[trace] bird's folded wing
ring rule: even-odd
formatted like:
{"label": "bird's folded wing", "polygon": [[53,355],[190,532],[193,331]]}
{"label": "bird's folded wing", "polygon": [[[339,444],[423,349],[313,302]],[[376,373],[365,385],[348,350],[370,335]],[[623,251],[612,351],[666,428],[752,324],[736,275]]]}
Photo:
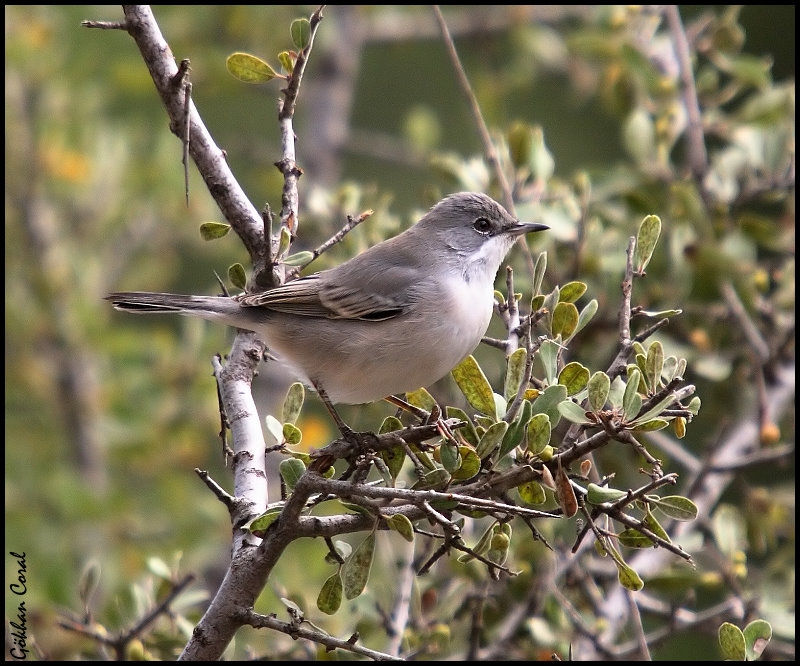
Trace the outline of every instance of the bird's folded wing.
{"label": "bird's folded wing", "polygon": [[295,315],[339,319],[363,319],[375,321],[392,318],[403,311],[402,305],[395,299],[363,289],[329,284],[322,285],[317,275],[311,275],[287,283],[266,292],[241,296],[237,299],[243,306],[262,307]]}

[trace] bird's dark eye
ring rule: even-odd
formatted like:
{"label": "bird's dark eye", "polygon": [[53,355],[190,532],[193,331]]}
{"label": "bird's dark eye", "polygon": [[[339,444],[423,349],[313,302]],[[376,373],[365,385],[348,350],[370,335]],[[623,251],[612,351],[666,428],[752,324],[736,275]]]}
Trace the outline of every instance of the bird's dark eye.
{"label": "bird's dark eye", "polygon": [[488,235],[491,231],[492,227],[491,222],[486,218],[482,217],[476,219],[473,223],[473,228],[479,233],[483,235]]}

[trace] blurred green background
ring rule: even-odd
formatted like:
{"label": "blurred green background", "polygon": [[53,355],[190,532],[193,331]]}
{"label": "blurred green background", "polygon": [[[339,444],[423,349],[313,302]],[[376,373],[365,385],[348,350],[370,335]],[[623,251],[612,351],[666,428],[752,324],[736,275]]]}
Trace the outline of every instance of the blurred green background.
{"label": "blurred green background", "polygon": [[[213,588],[228,559],[230,529],[225,512],[191,471],[205,468],[224,486],[228,481],[218,437],[219,421],[210,358],[230,345],[231,332],[194,321],[137,319],[116,313],[101,298],[109,290],[133,289],[215,293],[214,271],[222,275],[233,261],[247,262],[242,247],[233,236],[211,244],[199,240],[198,224],[221,218],[198,175],[190,168],[190,201],[186,207],[180,144],[169,130],[163,109],[133,41],[124,32],[81,28],[82,19],[120,20],[118,6],[6,6],[6,523],[6,551],[26,552],[29,582],[26,602],[34,637],[50,658],[69,657],[81,642],[54,626],[57,612],[64,607],[79,611],[78,580],[88,561],[98,562],[103,572],[95,606],[121,621],[133,619],[136,600],[125,596],[128,583],[141,579],[151,556],[171,562],[182,553],[181,570],[198,572],[201,584]],[[375,208],[375,228],[367,224],[321,262],[338,261],[390,230],[406,226],[453,184],[443,169],[430,166],[432,152],[469,157],[482,153],[473,123],[459,91],[429,7],[333,7],[327,9],[300,97],[296,125],[302,215],[300,246],[313,247],[336,231],[348,215]],[[516,120],[541,124],[560,179],[626,161],[615,93],[585,73],[565,70],[560,34],[599,8],[481,6],[444,9],[488,125],[503,129]],[[176,59],[191,59],[194,102],[254,205],[279,210],[281,178],[273,163],[281,156],[275,119],[279,82],[257,87],[242,85],[225,72],[225,57],[235,51],[248,51],[277,64],[276,53],[290,47],[288,24],[315,8],[304,6],[159,6],[154,13]],[[772,57],[775,81],[794,80],[794,6],[745,6],[741,12],[748,54]],[[322,545],[313,558],[289,552],[276,580],[302,581],[310,562],[321,562]],[[333,433],[325,413],[311,410],[303,430],[307,446],[322,445]],[[265,377],[259,393],[268,404],[279,405],[284,385]],[[346,411],[356,427],[390,410],[380,406]],[[699,393],[713,411],[713,380],[698,376]],[[707,10],[707,6],[681,7],[685,22]],[[6,557],[6,579],[16,578],[16,560]],[[12,616],[18,600],[6,592],[6,616]],[[689,292],[703,291],[700,278]]]}

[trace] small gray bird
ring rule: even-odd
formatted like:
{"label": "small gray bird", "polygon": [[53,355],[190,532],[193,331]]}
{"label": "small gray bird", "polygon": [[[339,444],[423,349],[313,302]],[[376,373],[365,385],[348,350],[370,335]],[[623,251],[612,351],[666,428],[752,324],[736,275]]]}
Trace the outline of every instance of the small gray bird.
{"label": "small gray bird", "polygon": [[296,376],[335,403],[362,404],[426,387],[440,379],[478,346],[488,327],[493,309],[494,281],[499,268],[518,235],[548,229],[544,224],[518,222],[498,203],[484,194],[466,192],[447,196],[409,229],[376,245],[336,267],[305,276],[265,292],[234,296],[198,296],[142,292],[118,292],[106,296],[116,309],[136,313],[174,313],[193,316],[256,332],[276,356],[294,370]]}

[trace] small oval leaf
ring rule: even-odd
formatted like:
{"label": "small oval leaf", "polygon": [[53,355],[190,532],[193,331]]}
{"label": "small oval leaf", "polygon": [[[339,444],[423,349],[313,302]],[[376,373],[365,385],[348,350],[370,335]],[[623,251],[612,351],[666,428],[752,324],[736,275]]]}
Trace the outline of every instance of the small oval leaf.
{"label": "small oval leaf", "polygon": [[562,286],[560,292],[560,301],[562,302],[575,303],[587,290],[587,283],[576,281],[571,281]]}
{"label": "small oval leaf", "polygon": [[579,318],[579,314],[576,306],[572,302],[562,302],[557,304],[553,312],[552,319],[552,326],[551,328],[553,336],[560,336],[564,340],[568,340],[575,332],[577,328]]}
{"label": "small oval leaf", "polygon": [[589,483],[587,487],[587,494],[586,498],[589,503],[597,505],[609,502],[614,502],[620,499],[627,497],[628,493],[617,489],[600,486],[594,483]]}
{"label": "small oval leaf", "polygon": [[558,404],[558,410],[560,414],[570,422],[583,425],[587,425],[593,423],[590,419],[586,417],[586,412],[583,407],[569,400],[565,400]]}
{"label": "small oval leaf", "polygon": [[370,532],[368,536],[357,546],[342,568],[342,574],[345,596],[348,600],[356,598],[363,592],[368,580],[373,560],[376,538],[374,532]]}
{"label": "small oval leaf", "polygon": [[413,525],[407,516],[398,513],[389,517],[386,521],[389,528],[399,533],[407,542],[414,542],[414,536]]}
{"label": "small oval leaf", "polygon": [[558,383],[564,385],[567,389],[567,395],[571,396],[576,394],[583,390],[586,386],[590,377],[589,369],[577,362],[574,361],[567,364],[560,372],[558,378]]}
{"label": "small oval leaf", "polygon": [[481,437],[478,445],[475,450],[479,459],[485,458],[500,446],[509,427],[508,422],[500,421],[491,425],[484,433]]}
{"label": "small oval leaf", "polygon": [[638,230],[636,248],[634,258],[634,264],[636,273],[643,274],[646,268],[649,263],[659,238],[661,230],[661,221],[659,217],[655,215],[648,215],[643,220]]}
{"label": "small oval leaf", "polygon": [[317,599],[317,608],[322,612],[329,615],[335,614],[341,606],[343,587],[343,582],[339,571],[328,578],[323,585]]}
{"label": "small oval leaf", "polygon": [[293,457],[282,460],[279,466],[279,471],[286,484],[289,489],[293,489],[306,470],[305,464],[299,459]]}
{"label": "small oval leaf", "polygon": [[287,256],[283,259],[282,263],[289,266],[304,266],[309,263],[314,259],[314,254],[309,251],[301,251]]}
{"label": "small oval leaf", "polygon": [[533,416],[529,421],[527,426],[526,443],[527,448],[532,454],[536,455],[540,454],[549,443],[551,435],[551,427],[549,417],[545,414],[541,413]]}
{"label": "small oval leaf", "polygon": [[267,63],[259,58],[247,53],[237,52],[230,55],[226,60],[226,66],[229,73],[240,81],[246,83],[257,84],[264,83],[278,76],[274,69]]}
{"label": "small oval leaf", "polygon": [[311,32],[310,22],[306,17],[293,20],[290,26],[290,34],[293,42],[296,47],[301,50],[306,48],[310,42]]}
{"label": "small oval leaf", "polygon": [[698,513],[698,508],[696,504],[686,497],[680,496],[672,496],[658,497],[648,496],[648,501],[656,508],[670,518],[680,521],[687,521],[696,520]]}
{"label": "small oval leaf", "polygon": [[228,269],[228,277],[232,284],[239,289],[244,290],[246,287],[246,273],[244,267],[238,262],[231,265]]}
{"label": "small oval leaf", "polygon": [[542,485],[535,481],[529,481],[518,486],[517,490],[520,497],[526,504],[533,505],[540,505],[545,503],[546,499],[546,494]]}
{"label": "small oval leaf", "polygon": [[291,446],[299,444],[302,439],[302,432],[298,427],[291,423],[284,423],[282,431],[285,443]]}
{"label": "small oval leaf", "polygon": [[744,634],[738,627],[728,622],[723,622],[720,626],[718,632],[718,638],[723,658],[732,661],[744,661],[746,658],[746,646]]}
{"label": "small oval leaf", "polygon": [[200,225],[200,234],[202,239],[207,241],[214,240],[221,238],[228,234],[231,229],[231,225],[225,223],[215,222],[207,222]]}
{"label": "small oval leaf", "polygon": [[504,385],[504,395],[506,399],[510,401],[516,396],[520,386],[524,377],[527,357],[527,352],[524,348],[520,347],[510,354],[507,359],[507,368]]}
{"label": "small oval leaf", "polygon": [[296,423],[304,402],[305,390],[303,384],[299,382],[295,382],[289,388],[283,403],[282,410],[282,419],[284,423]]}
{"label": "small oval leaf", "polygon": [[610,379],[608,375],[601,371],[597,371],[592,376],[587,384],[589,403],[592,411],[597,412],[601,411],[604,407],[607,400],[610,388]]}

